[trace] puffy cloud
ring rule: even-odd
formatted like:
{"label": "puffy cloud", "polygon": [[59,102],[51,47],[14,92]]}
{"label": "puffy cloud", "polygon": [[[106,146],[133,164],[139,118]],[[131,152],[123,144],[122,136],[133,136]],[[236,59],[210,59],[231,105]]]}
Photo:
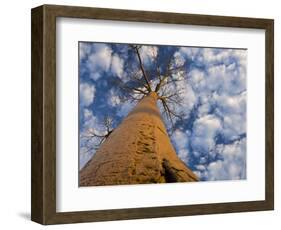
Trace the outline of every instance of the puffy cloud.
{"label": "puffy cloud", "polygon": [[91,119],[93,116],[92,110],[91,112],[89,109],[85,108],[83,110],[84,119],[87,120]]}
{"label": "puffy cloud", "polygon": [[116,75],[120,78],[122,77],[123,73],[124,64],[124,60],[120,58],[117,54],[115,54],[112,56],[111,65],[111,69],[112,73]]}
{"label": "puffy cloud", "polygon": [[232,67],[236,65],[235,63],[234,63],[229,66],[223,64],[209,67],[207,70],[208,72],[207,78],[206,78],[208,89],[217,91],[219,90],[225,93],[229,94],[234,95],[246,89],[246,78],[245,80],[246,75],[244,71],[244,69],[238,67]]}
{"label": "puffy cloud", "polygon": [[192,136],[191,143],[192,146],[195,151],[204,152],[209,152],[215,148],[215,136],[220,132],[222,128],[220,120],[215,116],[213,115],[206,115],[196,120],[194,123]]}
{"label": "puffy cloud", "polygon": [[181,47],[178,52],[180,52],[176,55],[180,55],[185,58],[188,58],[194,61],[197,57],[200,52],[201,52],[201,48],[185,47]]}
{"label": "puffy cloud", "polygon": [[[195,114],[197,117],[194,122],[190,142],[193,150],[191,156],[196,163],[193,167],[196,174],[200,179],[209,180],[244,179],[246,176],[246,139],[244,135],[246,132],[246,65],[247,53],[245,50],[225,49],[186,48],[180,48],[179,53],[184,57],[193,60],[195,64],[191,67],[188,76],[189,83],[193,90],[195,95],[199,100],[196,101],[198,107]],[[220,145],[216,142],[219,134],[221,136]]]}
{"label": "puffy cloud", "polygon": [[110,68],[112,51],[110,47],[104,44],[97,44],[93,45],[93,52],[89,55],[87,64],[89,69],[94,72],[97,71],[101,70],[106,71]]}
{"label": "puffy cloud", "polygon": [[204,62],[210,64],[208,65],[212,64],[221,63],[221,62],[226,63],[226,61],[228,61],[230,56],[232,55],[233,50],[231,49],[219,49],[209,48],[206,48],[202,49],[202,54]]}
{"label": "puffy cloud", "polygon": [[88,106],[92,103],[94,99],[95,93],[96,90],[94,85],[91,85],[87,83],[80,83],[80,102],[81,106]]}
{"label": "puffy cloud", "polygon": [[232,67],[227,66],[223,64],[207,67],[204,71],[196,68],[193,68],[188,74],[190,83],[198,94],[209,94],[213,92],[217,92],[221,94],[225,94],[234,95],[238,94],[246,90],[246,74],[243,68],[237,67],[232,68],[237,64],[232,64]]}
{"label": "puffy cloud", "polygon": [[117,92],[115,91],[117,90],[111,89],[109,92],[107,101],[110,106],[114,107],[118,106],[121,102],[121,100]]}
{"label": "puffy cloud", "polygon": [[247,63],[246,64],[247,56],[247,51],[242,49],[220,48],[205,48],[185,47],[181,47],[178,51],[180,55],[193,61],[197,64],[202,64],[206,66],[212,66],[220,64],[223,64],[227,65],[231,64],[235,62],[239,65],[245,67]]}
{"label": "puffy cloud", "polygon": [[177,108],[181,110],[186,113],[185,114],[186,117],[190,115],[189,114],[194,105],[196,104],[197,100],[196,94],[194,92],[191,86],[185,81],[182,83],[184,84],[182,92],[180,92],[180,96],[181,96],[183,101],[181,106],[177,106],[180,108]]}
{"label": "puffy cloud", "polygon": [[91,47],[90,43],[80,42],[79,45],[79,54],[80,60],[81,60],[87,56],[91,51]]}
{"label": "puffy cloud", "polygon": [[216,110],[216,114],[218,114],[221,118],[222,116],[223,124],[223,128],[222,133],[224,137],[231,140],[236,138],[240,135],[244,133],[246,133],[246,122],[247,118],[246,107],[246,94],[245,92],[243,93],[238,95],[232,96],[223,95],[219,96],[216,96],[215,99],[218,105]]}
{"label": "puffy cloud", "polygon": [[119,105],[121,101],[119,96],[117,94],[116,96],[112,96],[110,99],[110,102],[112,106],[114,106]]}
{"label": "puffy cloud", "polygon": [[212,91],[219,91],[217,92],[233,95],[240,93],[246,89],[246,76],[247,54],[247,50],[229,49],[203,48],[192,48],[184,47],[180,48],[177,55],[189,59],[194,60],[194,64],[190,70],[188,74],[190,81],[190,83],[198,93],[208,93]]}
{"label": "puffy cloud", "polygon": [[222,155],[222,160],[215,161],[210,163],[207,167],[207,170],[208,180],[231,180],[246,179],[246,140],[245,138],[241,140],[229,145],[222,145],[217,147],[222,149],[221,150],[220,154]]}
{"label": "puffy cloud", "polygon": [[186,60],[181,54],[181,53],[177,51],[176,53],[175,51],[174,58],[173,62],[174,60],[174,65],[178,67],[179,66],[183,66],[185,64]]}
{"label": "puffy cloud", "polygon": [[[183,102],[189,102],[191,106],[183,106],[184,110],[189,118],[190,110],[196,108],[193,112],[194,119],[190,137],[187,138],[191,147],[191,150],[186,143],[185,147],[180,146],[180,139],[177,131],[172,136],[178,136],[178,143],[173,139],[178,155],[187,154],[191,162],[197,162],[192,167],[199,178],[206,180],[215,180],[245,178],[246,149],[238,146],[243,145],[237,142],[234,146],[228,144],[242,137],[246,132],[246,62],[247,52],[244,50],[197,48],[182,47],[174,55],[175,62],[182,66],[184,60],[190,60],[194,63],[189,67],[186,77],[187,81],[180,82],[170,89],[171,92],[182,90],[186,95]],[[235,162],[227,154],[231,148],[233,151],[233,155],[237,157]],[[218,138],[223,138],[218,141],[222,144],[217,145]],[[177,107],[177,111],[181,110]]]}
{"label": "puffy cloud", "polygon": [[232,96],[226,95],[215,95],[215,98],[223,112],[228,113],[236,113],[245,114],[246,110],[246,92],[240,93],[242,94]]}
{"label": "puffy cloud", "polygon": [[206,80],[205,79],[206,77],[204,72],[196,68],[194,68],[188,73],[190,85],[191,84],[194,88],[195,89],[200,92],[201,91],[205,88],[206,84]]}
{"label": "puffy cloud", "polygon": [[174,143],[177,150],[177,153],[179,157],[180,158],[187,164],[188,164],[189,156],[188,146],[189,134],[188,132],[184,132],[178,129],[176,129],[173,134],[172,139],[173,143]]}
{"label": "puffy cloud", "polygon": [[178,157],[188,165],[189,161],[189,152],[187,148],[183,149],[182,149],[177,152]]}
{"label": "puffy cloud", "polygon": [[206,166],[202,165],[198,164],[200,165],[196,165],[196,169],[200,171],[205,171],[206,170]]}
{"label": "puffy cloud", "polygon": [[188,135],[180,130],[178,129],[176,129],[172,137],[172,138],[175,142],[178,149],[182,149],[187,147],[186,146],[188,143]]}
{"label": "puffy cloud", "polygon": [[142,46],[140,50],[140,55],[144,64],[144,65],[148,65],[152,64],[155,59],[157,58],[158,54],[158,47],[156,46]]}
{"label": "puffy cloud", "polygon": [[113,53],[113,51],[110,46],[102,43],[98,43],[90,45],[89,43],[80,43],[79,50],[80,54],[80,58],[85,58],[86,62],[85,66],[83,66],[83,70],[85,73],[85,67],[88,70],[90,78],[96,81],[105,73],[107,72],[117,76],[121,78],[124,72],[123,67],[124,69],[124,61],[117,53]]}
{"label": "puffy cloud", "polygon": [[206,103],[201,105],[198,107],[198,117],[206,116],[209,112],[211,108],[211,104],[210,103]]}
{"label": "puffy cloud", "polygon": [[219,159],[206,163],[204,161],[194,166],[195,169],[194,172],[199,178],[209,181],[222,180],[235,180],[246,179],[246,138],[242,139],[237,141],[231,144],[226,145],[222,144],[216,146],[216,150],[215,151],[219,153],[221,157]]}
{"label": "puffy cloud", "polygon": [[104,126],[102,121],[98,120],[99,119],[95,116],[94,116],[92,111],[86,108],[84,108],[82,112],[82,113],[84,120],[82,128],[83,133],[85,134],[92,130],[95,130],[95,133],[102,135],[104,134]]}

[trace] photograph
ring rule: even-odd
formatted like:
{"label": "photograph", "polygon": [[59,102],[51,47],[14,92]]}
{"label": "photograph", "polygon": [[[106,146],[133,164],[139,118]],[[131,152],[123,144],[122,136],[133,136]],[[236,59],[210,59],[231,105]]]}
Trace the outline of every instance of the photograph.
{"label": "photograph", "polygon": [[196,14],[185,12],[176,12],[137,10],[107,8],[61,5],[42,5],[31,9],[31,179],[31,220],[44,225],[188,216],[274,210],[274,31],[275,18],[250,17],[246,12],[242,15],[216,14]]}
{"label": "photograph", "polygon": [[247,48],[215,47],[194,47],[169,45],[108,43],[85,41],[78,41],[79,61],[79,130],[79,186],[95,186],[186,182],[222,181],[231,180],[247,180],[246,168],[247,123],[246,119],[247,109]]}

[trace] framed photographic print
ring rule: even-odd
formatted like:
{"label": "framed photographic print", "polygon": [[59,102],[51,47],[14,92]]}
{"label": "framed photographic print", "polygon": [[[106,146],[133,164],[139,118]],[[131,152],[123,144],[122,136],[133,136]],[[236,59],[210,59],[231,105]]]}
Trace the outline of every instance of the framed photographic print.
{"label": "framed photographic print", "polygon": [[274,83],[273,66],[274,62],[273,19],[264,19],[183,14],[50,5],[43,5],[32,10],[32,220],[42,224],[52,224],[175,216],[267,210],[274,209]]}

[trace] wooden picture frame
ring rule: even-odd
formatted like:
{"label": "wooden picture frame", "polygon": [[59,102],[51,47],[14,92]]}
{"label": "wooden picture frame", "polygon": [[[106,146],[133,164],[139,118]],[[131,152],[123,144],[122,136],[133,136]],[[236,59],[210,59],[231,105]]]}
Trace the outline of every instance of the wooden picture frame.
{"label": "wooden picture frame", "polygon": [[[32,179],[31,195],[32,199],[31,212],[31,220],[43,224],[57,224],[83,222],[149,218],[193,215],[238,212],[268,210],[274,210],[274,72],[274,21],[270,19],[264,19],[217,16],[186,14],[154,12],[136,11],[109,9],[51,5],[45,5],[32,9],[32,123]],[[265,29],[266,42],[265,61],[266,114],[265,157],[265,200],[257,201],[189,205],[120,209],[71,212],[56,212],[56,206],[56,21],[56,17],[63,17],[125,21],[136,22],[163,23],[226,27]]]}

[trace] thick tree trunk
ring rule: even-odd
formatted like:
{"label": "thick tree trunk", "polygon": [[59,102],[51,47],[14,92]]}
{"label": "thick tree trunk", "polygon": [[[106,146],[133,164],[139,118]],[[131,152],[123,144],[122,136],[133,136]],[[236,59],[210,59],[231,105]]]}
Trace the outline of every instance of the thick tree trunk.
{"label": "thick tree trunk", "polygon": [[94,156],[80,172],[80,186],[104,185],[127,184],[162,183],[171,182],[185,182],[198,180],[194,173],[179,159],[171,143],[160,114],[157,104],[157,94],[153,92],[142,99],[123,121],[110,135],[104,143],[99,148]]}

